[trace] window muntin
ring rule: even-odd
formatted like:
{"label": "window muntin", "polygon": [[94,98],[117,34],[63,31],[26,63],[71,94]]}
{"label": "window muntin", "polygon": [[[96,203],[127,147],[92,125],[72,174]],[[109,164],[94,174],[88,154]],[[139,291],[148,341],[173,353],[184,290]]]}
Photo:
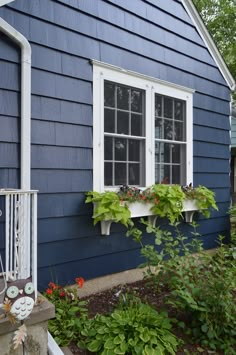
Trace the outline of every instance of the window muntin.
{"label": "window muntin", "polygon": [[[111,163],[114,154],[115,138],[119,138],[141,140],[144,146],[141,150],[141,156],[140,161],[143,162],[143,168],[139,169],[141,186],[146,187],[155,183],[155,179],[157,163],[157,159],[155,151],[157,143],[163,143],[175,145],[185,145],[185,151],[182,149],[182,155],[178,155],[183,163],[179,172],[178,164],[173,166],[174,176],[180,176],[181,183],[189,183],[193,181],[193,146],[192,142],[193,138],[193,94],[194,90],[181,86],[127,70],[108,64],[93,60],[93,166],[93,189],[96,191],[104,191],[104,189],[117,190],[117,186],[113,185],[115,163],[106,165],[104,170],[105,152],[107,152],[104,139],[109,136],[113,138],[107,144],[114,146],[108,154],[107,163]],[[104,87],[106,82],[118,85],[119,86],[132,88],[144,92],[144,106],[142,107],[145,118],[144,129],[141,125],[141,127],[145,133],[143,137],[139,132],[131,131],[131,138],[128,134],[117,133],[116,120],[115,113],[113,113],[113,122],[109,122],[110,128],[105,128],[104,111],[104,99],[105,91]],[[174,117],[177,121],[181,121],[182,110],[185,111],[185,133],[186,141],[161,138],[160,142],[155,136],[156,129],[155,120],[155,112],[158,108],[155,104],[155,94],[174,99],[174,104],[179,110],[175,109]],[[107,96],[105,107],[114,111],[115,103],[115,90],[113,85],[105,89],[110,91],[112,95]],[[105,169],[107,170],[108,179],[110,170],[110,182],[104,183]],[[131,180],[133,175],[132,175],[126,165],[125,172],[126,180],[129,174]],[[136,103],[137,108],[132,107],[132,114],[134,115],[140,111]],[[166,107],[166,116],[171,116],[171,109]],[[169,164],[165,165],[159,166],[161,170],[168,169]],[[161,147],[160,150],[166,152],[167,148]],[[176,146],[174,146],[174,156],[176,156]],[[120,160],[117,164],[127,163]],[[135,164],[136,160],[130,162],[130,164]],[[119,170],[120,166],[116,166],[116,171]],[[119,108],[118,111],[128,111]],[[132,125],[133,129],[136,129],[136,125]],[[184,106],[178,103],[179,100]],[[161,104],[158,109],[162,109]],[[171,117],[166,117],[167,121]],[[165,171],[162,175],[165,177]]]}
{"label": "window muntin", "polygon": [[186,105],[185,101],[162,95],[156,93],[155,96],[155,183],[186,184],[186,173],[185,175],[186,167]]}
{"label": "window muntin", "polygon": [[143,171],[145,167],[144,161],[145,143],[145,116],[144,112],[145,102],[145,94],[143,90],[136,88],[107,81],[104,81],[104,186],[136,185],[140,186],[145,184]]}

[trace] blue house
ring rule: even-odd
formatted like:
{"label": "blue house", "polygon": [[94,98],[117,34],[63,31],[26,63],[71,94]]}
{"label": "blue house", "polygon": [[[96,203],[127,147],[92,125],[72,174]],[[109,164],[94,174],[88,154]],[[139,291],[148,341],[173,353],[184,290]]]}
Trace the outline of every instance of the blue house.
{"label": "blue house", "polygon": [[[227,234],[229,230],[229,218],[227,214],[230,202],[230,133],[230,93],[235,87],[235,83],[217,49],[190,0],[14,0],[0,0],[0,188],[38,189],[38,270],[39,288],[43,288],[52,279],[64,283],[72,283],[75,277],[79,275],[87,279],[136,267],[140,263],[139,248],[132,240],[125,238],[125,229],[118,224],[111,227],[111,235],[106,237],[101,236],[100,226],[93,226],[91,206],[85,204],[85,192],[91,190],[101,191],[124,184],[140,186],[149,186],[156,182],[204,185],[214,191],[219,210],[213,213],[210,219],[199,219],[200,231],[204,237],[206,248],[214,247],[217,234]],[[5,245],[0,244],[1,251]]]}

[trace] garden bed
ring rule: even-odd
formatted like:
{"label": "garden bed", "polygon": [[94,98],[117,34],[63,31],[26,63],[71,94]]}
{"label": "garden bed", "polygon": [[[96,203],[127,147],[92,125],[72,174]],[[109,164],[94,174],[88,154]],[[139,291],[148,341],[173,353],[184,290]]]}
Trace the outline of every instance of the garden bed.
{"label": "garden bed", "polygon": [[[120,285],[111,289],[91,295],[82,299],[88,301],[89,316],[93,317],[97,314],[106,314],[112,312],[114,308],[118,305],[120,299],[128,293],[138,296],[142,301],[151,305],[157,310],[160,311],[164,309],[168,311],[169,316],[180,320],[184,320],[187,324],[188,318],[183,314],[177,315],[175,310],[171,306],[166,304],[165,301],[169,294],[169,289],[163,288],[158,290],[153,286],[150,285],[150,281],[146,280],[141,280],[139,281],[125,285]],[[215,352],[209,349],[203,349],[199,344],[195,344],[193,340],[177,327],[173,329],[175,334],[184,341],[185,344],[180,348],[176,354],[187,354],[191,355],[198,354],[212,354],[223,355],[225,352]],[[76,344],[71,344],[70,347],[71,352],[76,355],[84,355],[95,354],[83,349],[77,348]]]}

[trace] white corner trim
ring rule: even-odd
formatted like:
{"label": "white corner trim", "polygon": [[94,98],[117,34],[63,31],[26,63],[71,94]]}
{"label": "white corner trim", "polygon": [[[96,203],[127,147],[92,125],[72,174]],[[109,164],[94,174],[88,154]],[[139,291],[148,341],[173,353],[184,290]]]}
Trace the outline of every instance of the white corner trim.
{"label": "white corner trim", "polygon": [[220,71],[227,83],[230,89],[233,91],[236,89],[236,85],[235,81],[228,68],[222,56],[217,48],[215,43],[214,42],[198,12],[193,4],[191,0],[182,0],[182,2],[186,10],[196,27],[200,35],[207,47],[210,53],[218,66]]}
{"label": "white corner trim", "polygon": [[31,48],[29,43],[25,37],[0,17],[0,32],[4,33],[8,37],[15,43],[20,46],[21,50],[21,184],[21,189],[30,190],[30,180],[31,158]]}
{"label": "white corner trim", "polygon": [[5,5],[14,1],[15,0],[0,0],[0,7]]}
{"label": "white corner trim", "polygon": [[142,79],[143,80],[149,81],[169,87],[177,89],[185,92],[191,93],[191,94],[195,92],[195,90],[188,87],[183,86],[176,84],[163,80],[133,71],[124,69],[120,67],[110,64],[96,60],[91,60],[91,63],[102,69],[109,69],[113,71],[114,72],[123,73],[133,77]]}

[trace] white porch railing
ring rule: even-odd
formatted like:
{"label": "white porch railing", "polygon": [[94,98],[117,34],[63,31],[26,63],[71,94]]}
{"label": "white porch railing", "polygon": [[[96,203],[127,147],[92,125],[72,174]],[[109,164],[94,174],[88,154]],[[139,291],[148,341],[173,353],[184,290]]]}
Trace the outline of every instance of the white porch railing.
{"label": "white porch railing", "polygon": [[9,189],[0,189],[0,198],[5,199],[4,206],[0,212],[5,223],[5,267],[4,271],[0,276],[4,276],[7,281],[25,278],[32,276],[32,281],[34,285],[36,293],[37,295],[37,191],[29,190],[30,191]]}

